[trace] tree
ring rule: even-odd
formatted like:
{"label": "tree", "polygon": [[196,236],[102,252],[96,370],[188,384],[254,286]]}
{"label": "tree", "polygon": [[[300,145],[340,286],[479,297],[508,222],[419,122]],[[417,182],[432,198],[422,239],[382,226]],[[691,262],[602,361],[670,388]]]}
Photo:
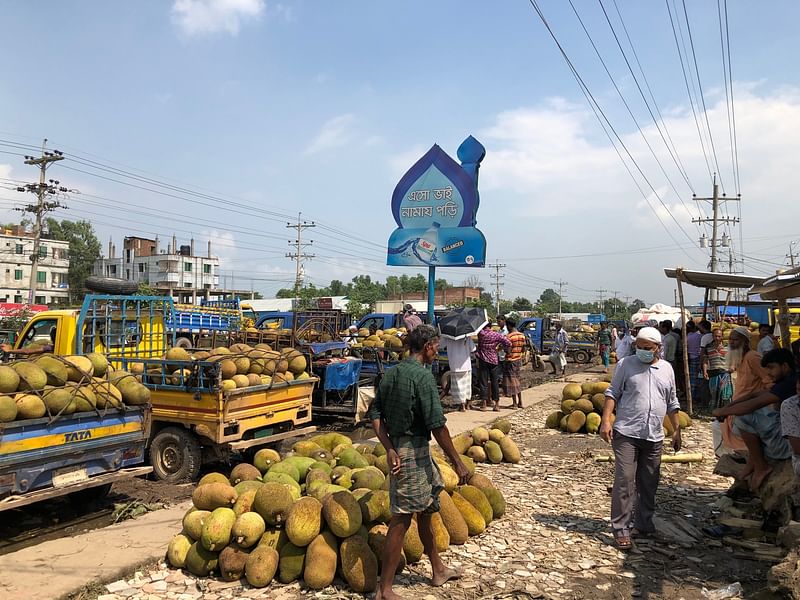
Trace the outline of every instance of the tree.
{"label": "tree", "polygon": [[95,234],[90,222],[83,220],[78,221],[60,220],[52,218],[46,218],[46,227],[53,239],[69,242],[69,261],[68,282],[70,290],[70,300],[74,303],[82,300],[84,293],[86,279],[92,272],[95,262],[101,257],[101,245]]}
{"label": "tree", "polygon": [[281,299],[290,299],[295,297],[295,292],[293,288],[292,289],[284,288],[280,288],[276,293],[275,297]]}
{"label": "tree", "polygon": [[453,287],[446,279],[440,278],[442,279],[436,279],[434,284],[436,290],[445,290],[451,287]]}
{"label": "tree", "polygon": [[137,290],[137,295],[150,296],[156,296],[163,295],[155,288],[151,286],[144,282],[139,282]]}
{"label": "tree", "polygon": [[536,304],[536,310],[542,314],[559,312],[559,307],[564,312],[570,312],[557,292],[551,288],[547,288],[541,294]]}
{"label": "tree", "polygon": [[471,275],[464,279],[462,283],[463,287],[469,287],[474,288],[483,289],[483,283],[478,275]]}
{"label": "tree", "polygon": [[516,297],[512,303],[512,307],[514,311],[533,311],[533,305],[531,301],[526,298],[522,297]]}
{"label": "tree", "polygon": [[336,279],[331,281],[328,287],[331,296],[344,296],[348,294],[347,286],[341,281]]}
{"label": "tree", "polygon": [[263,295],[261,292],[255,291],[254,293],[253,291],[252,298],[254,300],[259,300],[263,299]]}

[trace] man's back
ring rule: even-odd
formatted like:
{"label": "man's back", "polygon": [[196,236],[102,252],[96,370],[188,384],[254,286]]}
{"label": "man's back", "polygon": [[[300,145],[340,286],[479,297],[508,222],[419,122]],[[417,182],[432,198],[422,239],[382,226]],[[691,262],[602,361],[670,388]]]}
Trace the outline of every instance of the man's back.
{"label": "man's back", "polygon": [[408,333],[412,331],[417,327],[422,324],[422,320],[417,314],[413,313],[406,313],[403,319],[404,325]]}
{"label": "man's back", "polygon": [[381,418],[385,421],[390,437],[405,435],[430,438],[430,431],[444,425],[445,421],[435,380],[430,370],[426,368],[416,359],[411,358],[405,360],[395,367],[389,370],[383,378],[376,393],[376,397],[370,410],[370,419]]}

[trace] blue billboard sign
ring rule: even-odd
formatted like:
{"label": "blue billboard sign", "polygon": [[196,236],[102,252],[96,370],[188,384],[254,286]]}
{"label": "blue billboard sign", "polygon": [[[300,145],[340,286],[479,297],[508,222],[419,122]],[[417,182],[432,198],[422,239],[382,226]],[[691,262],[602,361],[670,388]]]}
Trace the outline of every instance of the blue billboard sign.
{"label": "blue billboard sign", "polygon": [[475,227],[479,198],[477,187],[477,175],[479,164],[485,154],[485,148],[471,136],[460,145],[458,154],[464,165],[460,165],[436,144],[411,167],[398,183],[392,196],[392,212],[398,227],[391,235],[388,243],[387,264],[393,266],[433,267],[437,266],[480,267],[485,265],[486,241],[482,232]]}

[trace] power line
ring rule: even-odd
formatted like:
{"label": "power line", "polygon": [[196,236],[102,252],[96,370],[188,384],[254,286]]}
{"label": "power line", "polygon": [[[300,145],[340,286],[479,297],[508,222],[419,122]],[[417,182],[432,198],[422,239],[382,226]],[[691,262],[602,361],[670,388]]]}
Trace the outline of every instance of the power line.
{"label": "power line", "polygon": [[313,239],[303,243],[302,234],[304,230],[316,227],[315,223],[301,220],[301,213],[298,214],[296,223],[287,223],[286,227],[297,231],[296,240],[289,240],[289,245],[294,247],[295,251],[286,254],[286,257],[295,261],[296,265],[295,294],[295,300],[299,302],[299,293],[302,286],[303,279],[303,261],[312,259],[315,256],[304,251],[313,244]]}
{"label": "power line", "polygon": [[506,276],[500,273],[500,270],[506,268],[507,265],[496,261],[495,264],[486,265],[495,270],[495,274],[490,274],[490,278],[494,280],[496,305],[496,314],[500,316],[500,303],[502,294],[501,290],[503,286],[502,279]]}

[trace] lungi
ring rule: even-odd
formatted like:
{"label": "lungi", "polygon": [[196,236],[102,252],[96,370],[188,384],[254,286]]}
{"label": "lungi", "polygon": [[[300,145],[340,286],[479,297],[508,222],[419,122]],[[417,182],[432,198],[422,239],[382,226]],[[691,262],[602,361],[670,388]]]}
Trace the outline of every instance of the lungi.
{"label": "lungi", "polygon": [[555,351],[557,352],[551,352],[550,357],[550,361],[554,368],[560,367],[562,370],[566,368],[567,364],[566,356],[564,353]]}
{"label": "lungi", "polygon": [[450,371],[450,394],[453,400],[461,404],[466,404],[472,397],[472,371],[459,372]]}
{"label": "lungi", "polygon": [[503,372],[506,395],[512,397],[521,394],[521,383],[520,378],[521,360],[515,361],[507,361],[503,363]]}
{"label": "lungi", "polygon": [[397,515],[420,513],[430,514],[439,511],[439,495],[444,488],[443,480],[438,465],[431,459],[429,440],[424,437],[400,436],[392,439],[392,443],[400,459],[400,472],[396,475],[390,474],[389,493],[391,513]]}

